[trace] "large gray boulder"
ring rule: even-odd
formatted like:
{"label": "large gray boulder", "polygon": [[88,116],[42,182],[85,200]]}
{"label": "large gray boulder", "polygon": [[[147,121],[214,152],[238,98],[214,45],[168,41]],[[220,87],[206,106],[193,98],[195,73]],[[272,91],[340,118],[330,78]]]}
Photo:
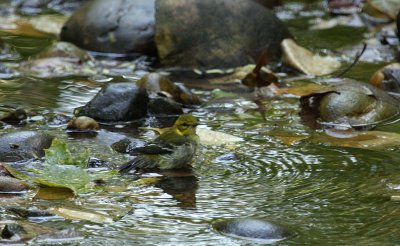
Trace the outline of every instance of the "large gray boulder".
{"label": "large gray boulder", "polygon": [[104,52],[123,53],[139,53],[152,56],[158,55],[161,65],[171,67],[216,68],[233,67],[253,63],[260,54],[263,49],[267,49],[269,60],[277,60],[280,56],[280,41],[291,36],[285,25],[268,9],[261,6],[258,1],[248,0],[187,0],[183,1],[169,0],[117,0],[113,1],[101,0],[93,0],[75,12],[65,25],[60,36],[62,41],[68,41],[89,50]]}
{"label": "large gray boulder", "polygon": [[91,1],[84,5],[75,12],[63,27],[60,36],[61,40],[71,42],[78,46],[89,50],[102,52],[115,53],[140,53],[152,55],[156,55],[154,42],[155,4],[155,0],[115,0],[111,1],[107,0],[97,0]]}
{"label": "large gray boulder", "polygon": [[255,2],[247,0],[188,0],[184,1],[166,0],[157,0],[156,8],[156,32],[155,37],[159,58],[162,64],[166,66],[187,67],[219,68],[239,66],[255,62],[263,49],[267,49],[269,59],[273,60],[280,57],[280,43],[283,39],[291,36],[287,28],[269,9],[261,7]]}

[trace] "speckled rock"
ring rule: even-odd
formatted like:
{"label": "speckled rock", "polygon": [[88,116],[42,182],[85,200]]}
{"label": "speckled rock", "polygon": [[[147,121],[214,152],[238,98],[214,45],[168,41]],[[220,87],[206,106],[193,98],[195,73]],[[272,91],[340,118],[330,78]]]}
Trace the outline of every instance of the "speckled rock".
{"label": "speckled rock", "polygon": [[49,148],[53,139],[53,137],[46,133],[30,131],[18,131],[20,132],[8,133],[0,135],[0,162],[13,162],[32,159],[33,158],[40,157],[44,156],[44,149]]}

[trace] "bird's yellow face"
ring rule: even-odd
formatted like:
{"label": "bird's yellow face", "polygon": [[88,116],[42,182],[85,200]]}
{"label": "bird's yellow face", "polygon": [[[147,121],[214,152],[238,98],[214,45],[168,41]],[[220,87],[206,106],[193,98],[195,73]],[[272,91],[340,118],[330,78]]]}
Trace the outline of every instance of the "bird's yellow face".
{"label": "bird's yellow face", "polygon": [[183,114],[178,118],[174,124],[173,128],[177,130],[176,131],[178,134],[183,136],[194,135],[196,134],[196,126],[198,125],[198,121],[197,118],[189,114]]}

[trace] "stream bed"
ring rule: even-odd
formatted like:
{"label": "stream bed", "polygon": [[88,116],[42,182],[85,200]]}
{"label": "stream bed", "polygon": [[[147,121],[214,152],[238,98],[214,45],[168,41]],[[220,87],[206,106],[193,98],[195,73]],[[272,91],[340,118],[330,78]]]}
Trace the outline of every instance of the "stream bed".
{"label": "stream bed", "polygon": [[[235,95],[215,99],[218,92],[207,88],[216,89],[218,85],[206,86],[208,79],[179,79],[206,103],[187,110],[200,119],[201,127],[240,137],[245,141],[224,145],[202,145],[194,159],[192,173],[167,176],[153,182],[154,174],[148,174],[149,183],[144,182],[139,184],[130,177],[124,176],[114,178],[115,183],[103,190],[60,200],[36,199],[37,188],[17,195],[0,194],[0,224],[9,221],[17,221],[59,230],[70,229],[77,233],[76,238],[71,234],[66,241],[55,241],[50,237],[37,238],[27,243],[32,245],[58,243],[85,245],[249,245],[266,243],[223,235],[212,229],[212,223],[223,219],[251,217],[264,219],[291,229],[296,235],[275,243],[279,245],[395,245],[399,243],[400,203],[394,199],[400,195],[400,153],[397,145],[371,148],[359,148],[338,146],[315,140],[324,135],[324,129],[312,129],[302,123],[298,97],[292,96],[275,97],[264,101],[265,120],[261,115],[249,92],[234,83],[223,84],[224,88]],[[143,121],[117,124],[102,125],[96,136],[77,136],[66,133],[66,122],[56,120],[59,115],[72,117],[74,108],[85,105],[105,84],[136,80],[151,69],[143,59],[129,61],[94,56],[104,67],[90,75],[47,77],[23,74],[14,74],[0,80],[0,105],[4,107],[20,107],[34,113],[24,126],[1,125],[0,133],[21,130],[44,131],[68,143],[73,153],[78,153],[83,149],[88,149],[93,157],[103,160],[110,169],[115,168],[131,158],[127,155],[116,153],[109,146],[125,137],[148,141],[156,136],[151,132],[139,130],[138,126],[159,127],[156,119],[150,117]],[[311,4],[294,1],[289,1],[275,10],[303,46],[312,46],[315,50],[326,49],[339,54],[343,48],[359,44],[368,33],[365,27],[338,27],[325,30],[310,30],[309,20],[327,15],[320,0]],[[0,62],[17,67],[55,40],[53,36],[33,36],[20,33],[3,31],[0,29],[0,37],[13,51],[5,55],[0,55]],[[103,222],[61,218],[23,219],[8,211],[8,207],[37,208],[53,207],[58,205],[97,212],[111,217],[113,221]],[[366,82],[377,69],[393,60],[360,61],[346,76]],[[400,122],[379,126],[375,130],[400,133]],[[11,1],[2,1],[0,7],[13,9]],[[350,64],[352,58],[348,56],[342,58],[345,64]]]}

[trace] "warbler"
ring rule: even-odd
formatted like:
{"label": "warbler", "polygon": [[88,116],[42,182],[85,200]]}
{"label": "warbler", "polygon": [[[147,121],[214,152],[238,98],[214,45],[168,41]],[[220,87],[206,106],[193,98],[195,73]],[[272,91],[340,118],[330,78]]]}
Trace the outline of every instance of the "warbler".
{"label": "warbler", "polygon": [[177,119],[172,127],[163,133],[150,143],[142,147],[135,148],[129,152],[138,155],[134,159],[124,164],[119,167],[119,172],[124,174],[128,173],[132,170],[155,169],[178,169],[190,167],[190,163],[194,156],[199,143],[199,138],[196,133],[196,127],[198,124],[197,118],[190,114],[183,114]]}

